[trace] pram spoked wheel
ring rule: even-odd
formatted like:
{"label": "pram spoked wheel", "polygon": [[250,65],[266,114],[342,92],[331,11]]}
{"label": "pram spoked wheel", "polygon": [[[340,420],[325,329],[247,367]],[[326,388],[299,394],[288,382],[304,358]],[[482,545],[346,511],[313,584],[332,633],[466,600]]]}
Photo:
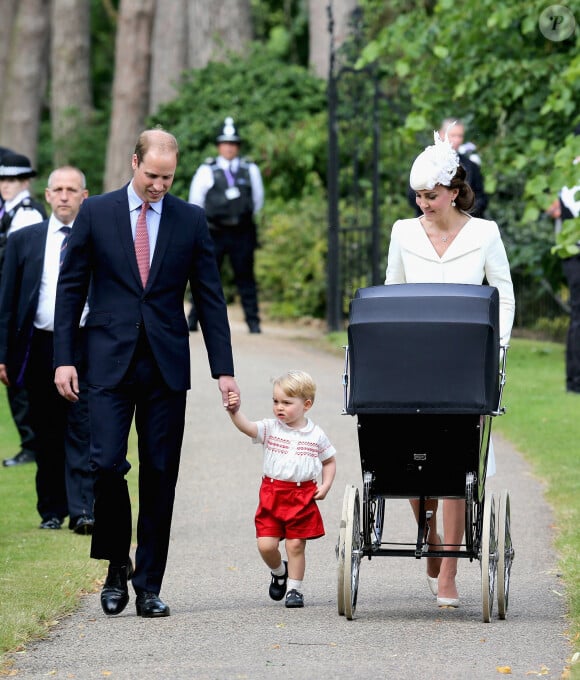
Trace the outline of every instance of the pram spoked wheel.
{"label": "pram spoked wheel", "polygon": [[338,540],[336,547],[337,569],[337,603],[339,615],[344,615],[345,611],[344,601],[345,601],[344,593],[345,565],[345,540],[348,506],[348,500],[352,486],[347,485],[344,493]]}
{"label": "pram spoked wheel", "polygon": [[498,615],[500,619],[505,619],[507,614],[509,597],[509,590],[511,566],[515,553],[511,538],[510,507],[509,493],[505,488],[501,493],[499,501],[498,516],[498,542],[497,587]]}
{"label": "pram spoked wheel", "polygon": [[347,619],[352,620],[355,613],[357,600],[359,577],[359,568],[362,556],[361,544],[360,521],[360,503],[358,490],[356,487],[352,487],[349,494],[345,538],[345,615]]}
{"label": "pram spoked wheel", "polygon": [[485,496],[484,504],[480,564],[481,568],[481,586],[482,596],[483,622],[490,622],[493,608],[493,603],[497,570],[497,539],[495,523],[496,522],[495,505],[495,498],[493,492]]}

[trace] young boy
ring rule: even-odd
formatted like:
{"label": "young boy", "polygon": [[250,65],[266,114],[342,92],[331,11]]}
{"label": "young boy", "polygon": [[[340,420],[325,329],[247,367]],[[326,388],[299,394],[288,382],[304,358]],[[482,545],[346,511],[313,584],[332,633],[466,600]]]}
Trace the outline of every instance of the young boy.
{"label": "young boy", "polygon": [[[316,385],[308,373],[294,370],[273,381],[273,413],[275,417],[255,422],[249,420],[239,411],[228,411],[234,425],[256,443],[262,444],[264,452],[263,475],[255,521],[258,550],[271,571],[270,598],[279,601],[286,595],[285,606],[289,608],[304,607],[302,586],[305,570],[305,549],[307,540],[321,537],[325,534],[322,517],[316,502],[325,498],[334,480],[336,468],[334,448],[323,431],[305,415],[314,403]],[[283,538],[286,543],[287,561],[283,561],[278,545]],[[228,402],[230,408],[238,404],[239,396],[231,391]],[[321,474],[321,484],[316,483]]]}

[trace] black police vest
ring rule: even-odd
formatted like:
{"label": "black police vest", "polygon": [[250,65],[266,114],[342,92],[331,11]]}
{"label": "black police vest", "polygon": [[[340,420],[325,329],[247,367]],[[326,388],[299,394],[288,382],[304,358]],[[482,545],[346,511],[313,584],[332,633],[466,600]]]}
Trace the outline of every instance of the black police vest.
{"label": "black police vest", "polygon": [[0,221],[0,273],[3,265],[4,256],[7,240],[7,236],[10,226],[15,215],[20,209],[29,210],[36,210],[42,215],[42,219],[46,219],[47,215],[44,205],[30,197],[26,197],[9,211],[5,212]]}
{"label": "black police vest", "polygon": [[225,173],[217,164],[216,160],[212,159],[208,163],[212,171],[214,182],[213,186],[207,192],[204,206],[207,219],[211,226],[219,228],[245,228],[253,226],[253,216],[254,208],[252,196],[252,189],[248,162],[244,160],[240,161],[237,172],[233,176],[234,182],[233,186],[239,191],[238,197],[228,197],[227,191],[231,188]]}

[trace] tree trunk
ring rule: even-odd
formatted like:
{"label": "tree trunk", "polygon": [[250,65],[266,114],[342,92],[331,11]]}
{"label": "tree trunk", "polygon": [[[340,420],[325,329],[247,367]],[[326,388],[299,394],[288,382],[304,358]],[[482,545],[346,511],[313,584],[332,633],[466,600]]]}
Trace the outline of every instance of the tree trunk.
{"label": "tree trunk", "polygon": [[[0,22],[0,93],[6,93],[5,86],[11,40],[11,36],[14,29],[14,24],[16,13],[17,0],[5,0],[2,4],[2,19]],[[5,102],[4,98],[0,96],[0,131],[2,126],[1,123],[3,113],[2,109]],[[7,141],[0,138],[0,146],[8,146]]]}
{"label": "tree trunk", "polygon": [[229,51],[243,55],[249,42],[253,36],[252,29],[250,0],[189,0],[189,45],[188,62],[189,68],[203,68],[211,61],[223,61]]}
{"label": "tree trunk", "polygon": [[328,79],[330,56],[329,9],[331,7],[331,19],[333,23],[334,45],[335,51],[345,41],[350,29],[349,22],[351,14],[357,6],[357,0],[309,0],[309,64],[313,73],[321,78]]}
{"label": "tree trunk", "polygon": [[71,153],[78,141],[76,134],[89,119],[92,108],[90,65],[90,8],[89,3],[76,0],[53,0],[51,21],[52,29],[51,52],[51,120],[55,167],[70,162]]}
{"label": "tree trunk", "polygon": [[2,113],[0,135],[3,144],[29,157],[33,166],[36,166],[37,149],[41,111],[47,80],[47,62],[46,55],[49,37],[49,12],[50,0],[19,0],[10,38],[10,43],[2,93]]}
{"label": "tree trunk", "polygon": [[116,38],[115,61],[115,72],[113,85],[111,122],[108,143],[104,184],[104,190],[109,191],[127,182],[131,176],[131,154],[138,136],[142,130],[149,108],[149,93],[151,53],[151,39],[156,0],[121,0]]}
{"label": "tree trunk", "polygon": [[154,114],[160,105],[175,98],[182,73],[187,67],[187,55],[188,51],[187,42],[188,31],[187,10],[188,0],[173,0],[169,2],[157,3],[153,27],[152,42],[149,113]]}

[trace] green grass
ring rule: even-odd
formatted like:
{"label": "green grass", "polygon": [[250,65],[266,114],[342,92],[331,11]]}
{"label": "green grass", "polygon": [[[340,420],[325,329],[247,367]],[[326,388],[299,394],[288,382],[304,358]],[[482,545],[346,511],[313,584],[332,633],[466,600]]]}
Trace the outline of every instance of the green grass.
{"label": "green grass", "polygon": [[[12,468],[0,468],[0,496],[2,500],[2,510],[0,517],[0,652],[17,649],[31,638],[42,637],[51,622],[75,608],[82,592],[96,588],[96,579],[102,570],[95,561],[88,560],[88,537],[74,535],[69,529],[58,531],[39,531],[40,518],[36,510],[35,475],[36,465],[28,464]],[[10,457],[19,450],[17,432],[13,424],[3,388],[0,398],[0,458]]]}
{"label": "green grass", "polygon": [[[578,452],[580,436],[580,395],[566,393],[564,387],[564,347],[560,344],[514,338],[508,354],[507,379],[503,402],[507,409],[506,415],[495,419],[494,428],[504,436],[523,454],[535,473],[546,482],[546,497],[554,510],[556,521],[556,548],[566,590],[570,624],[568,632],[575,650],[580,651],[580,471]],[[96,590],[105,574],[106,564],[89,559],[89,537],[76,535],[66,529],[59,531],[42,531],[38,529],[39,518],[35,510],[34,464],[8,469],[0,468],[0,497],[3,503],[0,518],[0,654],[15,650],[32,639],[42,637],[53,622],[75,609],[83,592]],[[0,397],[0,458],[11,456],[18,450],[18,438],[8,410],[4,392]],[[331,334],[328,339],[333,348],[346,344],[346,334]],[[580,663],[576,663],[569,678],[580,680]],[[129,474],[129,484],[134,499],[136,480]],[[0,672],[6,669],[6,661],[3,657]]]}
{"label": "green grass", "polygon": [[[508,353],[507,380],[503,402],[507,409],[506,416],[497,419],[496,429],[510,441],[530,463],[535,473],[547,483],[546,498],[554,509],[556,520],[555,547],[558,553],[560,568],[566,588],[570,620],[569,635],[576,653],[580,651],[580,460],[579,450],[580,430],[580,394],[565,392],[564,348],[562,344],[515,339]],[[580,661],[574,665],[572,678],[580,678]]]}
{"label": "green grass", "polygon": [[[106,563],[89,558],[90,537],[77,535],[70,531],[67,522],[60,531],[39,530],[40,518],[36,509],[35,464],[28,464],[11,468],[0,467],[0,497],[3,501],[0,516],[0,676],[10,672],[10,663],[4,656],[7,651],[15,651],[31,640],[44,637],[48,629],[62,617],[75,610],[83,593],[99,590],[106,573]],[[11,417],[6,398],[6,392],[4,388],[0,392],[0,459],[10,457],[19,450],[19,439]],[[135,497],[136,474],[128,477],[132,496]]]}

